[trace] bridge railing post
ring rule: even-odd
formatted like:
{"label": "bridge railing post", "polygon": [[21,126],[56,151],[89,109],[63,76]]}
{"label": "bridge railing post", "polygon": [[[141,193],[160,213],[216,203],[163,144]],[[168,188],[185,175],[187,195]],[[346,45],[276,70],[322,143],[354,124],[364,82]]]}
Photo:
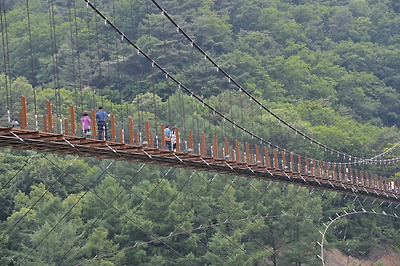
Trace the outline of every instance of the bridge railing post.
{"label": "bridge railing post", "polygon": [[[76,131],[76,124],[74,106],[72,105],[69,106],[70,112],[71,129],[71,135],[75,135]],[[95,124],[95,118],[94,120],[92,115],[92,123],[90,124]],[[95,134],[94,130],[92,130],[93,137],[94,135],[95,137],[94,133]],[[93,126],[92,127],[93,129]]]}
{"label": "bridge railing post", "polygon": [[309,166],[309,158],[307,157],[305,157],[305,174],[308,175],[311,173]]}
{"label": "bridge railing post", "polygon": [[364,186],[365,184],[364,175],[364,171],[360,170],[359,175],[360,175],[359,180],[359,184],[357,185]]}
{"label": "bridge railing post", "polygon": [[141,146],[142,144],[140,142],[140,133],[141,132],[137,131],[135,133],[135,143],[137,146]]}
{"label": "bridge railing post", "polygon": [[273,152],[274,168],[274,169],[278,170],[279,168],[278,158],[277,153],[277,149],[274,149]]}
{"label": "bridge railing post", "polygon": [[49,132],[53,132],[53,126],[52,109],[51,103],[48,99],[46,102],[47,110],[47,131]]}
{"label": "bridge railing post", "polygon": [[128,117],[128,121],[129,133],[129,144],[133,145],[134,143],[134,136],[133,123],[133,119],[130,117]]}
{"label": "bridge railing post", "polygon": [[164,124],[161,124],[160,128],[161,126],[161,149],[165,149],[166,147],[165,132],[165,128]]}
{"label": "bridge railing post", "polygon": [[290,158],[290,169],[293,174],[295,172],[294,167],[294,156],[292,152],[291,151],[289,156]]}
{"label": "bridge railing post", "polygon": [[313,161],[313,166],[312,175],[315,177],[317,177],[317,172],[316,159],[311,160]]}
{"label": "bridge railing post", "polygon": [[150,132],[150,126],[148,121],[145,121],[145,128],[146,134],[145,132],[146,136],[146,142],[143,143],[143,146],[148,145],[149,147],[150,143],[150,137],[151,139]]}
{"label": "bridge railing post", "polygon": [[189,130],[189,139],[188,152],[190,153],[194,151],[193,139],[193,135],[192,130]]}
{"label": "bridge railing post", "polygon": [[250,154],[249,143],[247,142],[245,142],[246,159],[246,163],[251,164],[250,158]]}
{"label": "bridge railing post", "polygon": [[298,160],[297,165],[297,172],[300,174],[302,174],[302,170],[301,157],[299,154],[297,157]]}
{"label": "bridge railing post", "polygon": [[235,140],[236,156],[235,156],[236,158],[234,159],[238,162],[240,162],[240,156],[239,141],[237,140]]}
{"label": "bridge railing post", "polygon": [[229,143],[228,138],[225,137],[225,152],[224,156],[225,158],[223,159],[228,159],[230,158],[229,147]]}
{"label": "bridge railing post", "polygon": [[343,178],[341,166],[342,165],[338,164],[338,180],[341,182],[343,182]]}
{"label": "bridge railing post", "polygon": [[[91,112],[91,117],[92,121],[91,125],[92,129],[92,137],[95,138],[96,138],[97,134],[98,134],[97,129],[96,115],[95,110],[92,109]],[[104,134],[104,129],[103,132]]]}
{"label": "bridge railing post", "polygon": [[215,134],[213,137],[213,157],[216,158],[218,157],[218,148],[217,137]]}
{"label": "bridge railing post", "polygon": [[323,174],[324,176],[323,164],[322,160],[319,160],[319,173],[318,171],[319,175],[319,178],[323,178],[324,177]]}
{"label": "bridge railing post", "polygon": [[256,157],[256,163],[254,164],[259,165],[261,164],[260,152],[259,151],[259,147],[256,143],[255,147]]}
{"label": "bridge railing post", "polygon": [[286,155],[284,150],[283,149],[281,155],[282,153],[282,168],[283,170],[287,170],[286,165]]}
{"label": "bridge railing post", "polygon": [[203,156],[207,155],[206,154],[206,146],[205,133],[201,133],[201,139],[200,154]]}
{"label": "bridge railing post", "polygon": [[358,169],[354,169],[355,181],[355,183],[358,187],[359,183],[359,178]]}

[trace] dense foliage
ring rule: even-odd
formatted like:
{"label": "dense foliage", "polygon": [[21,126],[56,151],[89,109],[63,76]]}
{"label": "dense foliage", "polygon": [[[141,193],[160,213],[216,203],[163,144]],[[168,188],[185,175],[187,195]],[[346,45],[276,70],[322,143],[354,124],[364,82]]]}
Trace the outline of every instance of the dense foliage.
{"label": "dense foliage", "polygon": [[[101,160],[0,149],[0,256],[5,264],[70,265],[105,255],[100,265],[180,265],[197,264],[220,265],[320,265],[318,243],[325,223],[342,211],[363,208],[388,213],[396,211],[394,207],[335,194],[238,177],[167,168],[163,166]],[[398,142],[400,77],[397,72],[400,67],[400,4],[395,0],[365,0],[335,1],[289,0],[175,1],[165,0],[159,2],[188,34],[225,70],[276,114],[317,140],[345,153],[369,158]],[[59,105],[59,116],[68,116],[69,104],[76,105],[78,112],[91,109],[101,102],[108,110],[116,113],[120,122],[128,111],[140,128],[144,121],[172,123],[181,126],[183,139],[189,128],[195,130],[195,143],[199,143],[199,132],[222,137],[255,143],[253,139],[227,123],[170,83],[131,47],[93,15],[83,1],[29,0],[29,27],[26,0],[5,1],[7,24],[7,57],[3,52],[1,84],[1,123],[6,123],[9,106],[13,118],[18,116],[18,96],[28,95],[29,121],[34,121],[33,101],[39,102],[37,113],[43,114],[46,98]],[[331,160],[335,156],[305,141],[263,112],[235,88],[186,43],[151,2],[132,0],[96,1],[96,5],[153,58],[195,93],[251,131],[280,146],[315,158]],[[365,258],[374,247],[384,244],[400,248],[399,220],[385,216],[365,214],[345,217],[328,231],[326,248],[336,247],[348,254]],[[362,169],[384,170],[394,178],[399,170],[396,165],[366,166]],[[54,13],[49,24],[49,2]],[[54,36],[49,32],[54,22]]]}

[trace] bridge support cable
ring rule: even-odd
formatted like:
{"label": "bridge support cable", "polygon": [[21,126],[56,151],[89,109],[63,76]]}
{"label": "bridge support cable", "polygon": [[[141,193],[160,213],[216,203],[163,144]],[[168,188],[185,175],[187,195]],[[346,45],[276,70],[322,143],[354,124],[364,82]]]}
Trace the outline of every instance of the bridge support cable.
{"label": "bridge support cable", "polygon": [[[101,64],[100,45],[99,37],[98,22],[98,16],[94,15],[95,21],[95,26],[96,38],[97,50],[98,72],[99,70],[98,77],[100,90],[100,94],[101,106],[104,106],[103,86],[103,74]],[[94,3],[96,3],[95,0],[94,1]],[[96,105],[96,103],[93,104]],[[88,13],[88,8],[87,11]],[[95,105],[94,107],[96,107]]]}
{"label": "bridge support cable", "polygon": [[[230,238],[220,231],[219,232],[223,238],[224,238],[245,253],[248,253],[244,249],[231,240]],[[196,173],[204,182],[210,185],[213,181],[217,175],[214,176],[210,182],[208,182],[196,171],[194,171],[192,175],[190,176],[192,176]],[[195,194],[197,198],[202,200],[203,201],[208,205],[208,203],[204,201],[204,199],[199,195],[189,188],[190,192],[194,194]],[[176,154],[174,152],[174,155],[178,160],[184,164],[185,164],[185,160],[181,158]],[[214,204],[218,206],[218,203],[221,199],[226,194],[229,189],[229,187],[223,194],[222,192],[221,198]],[[155,163],[160,164],[156,159],[149,154],[147,153],[149,157],[153,159]],[[202,222],[205,223],[205,221],[199,217],[198,216],[193,209],[193,214],[198,218],[204,221]],[[257,259],[250,255],[249,256],[256,261],[258,261]],[[188,214],[193,208],[192,206],[188,211]],[[211,205],[210,207],[214,210],[215,210]],[[204,159],[200,157],[198,157],[202,160]],[[228,221],[229,217],[225,220]],[[207,245],[207,249],[211,249],[208,247]],[[207,192],[205,190],[203,193]],[[229,198],[228,201],[230,202]],[[215,255],[219,256],[218,254]],[[184,206],[183,203],[182,206]]]}
{"label": "bridge support cable", "polygon": [[[336,191],[340,191],[346,193],[348,189],[356,186],[358,190],[357,193],[366,196],[380,198],[384,197],[390,201],[398,201],[397,194],[398,182],[394,182],[389,179],[360,173],[360,176],[353,176],[352,171],[343,173],[337,172],[334,168],[330,169],[329,163],[324,168],[322,162],[320,162],[319,171],[313,158],[312,162],[313,166],[310,168],[306,158],[305,173],[301,172],[296,172],[292,158],[294,154],[290,154],[291,162],[290,177],[295,177],[288,180],[289,183],[293,182],[299,185],[315,187],[318,185],[321,188]],[[13,136],[10,132],[16,132],[33,145],[39,145],[43,147],[48,151],[52,150],[57,151],[64,148],[59,143],[55,142],[56,146],[50,148],[50,142],[58,139],[58,134],[3,128],[1,136],[3,146],[20,145],[20,142],[13,140]],[[276,150],[274,150],[274,158],[275,164],[271,171],[268,169],[269,161],[268,156],[266,156],[265,167],[261,167],[256,163],[261,160],[259,155],[256,159],[255,167],[252,157],[246,159],[241,162],[237,155],[235,156],[237,161],[232,161],[234,167],[240,175],[249,176],[251,170],[247,169],[240,169],[240,163],[244,163],[250,166],[260,177],[268,179],[272,178],[276,181],[283,181],[280,176],[287,176],[286,171],[279,169],[278,160],[275,156]],[[227,165],[218,163],[220,159],[216,158],[207,158],[217,170],[223,172],[229,172],[233,171]],[[161,154],[161,158],[158,154],[158,159],[165,160],[174,165],[178,162]],[[130,154],[123,151],[125,146],[122,143],[118,149],[126,156],[131,156]],[[90,144],[96,140],[86,139],[82,144]],[[286,155],[282,151],[282,166],[286,165],[283,160]],[[302,168],[301,164],[299,156],[299,164],[298,169]],[[274,179],[271,173],[278,174]],[[51,141],[49,142],[40,140],[43,138]],[[105,154],[105,151],[100,149],[100,153]],[[248,148],[246,143],[246,153],[248,153]],[[242,153],[237,149],[237,154]],[[214,144],[214,150],[218,146]],[[269,154],[266,148],[265,154]],[[67,138],[73,139],[72,135]],[[305,182],[301,185],[299,182]],[[87,150],[85,151],[91,153]]]}
{"label": "bridge support cable", "polygon": [[[68,11],[69,29],[70,37],[71,55],[72,73],[73,83],[74,99],[75,103],[75,107],[79,107],[78,100],[78,94],[76,80],[76,69],[75,65],[74,46],[75,48],[73,37],[73,23],[71,7],[71,1],[68,1]],[[75,135],[75,131],[71,128],[72,134],[70,135]],[[71,121],[71,124],[79,121],[77,119],[73,121]]]}
{"label": "bridge support cable", "polygon": [[[87,36],[89,56],[90,60],[89,59],[90,77],[91,82],[93,85],[94,77],[94,67],[92,51],[92,39],[91,35],[92,35],[91,25],[91,20],[89,14],[89,10],[90,9],[86,8],[86,17],[87,31],[88,29]],[[93,102],[92,107],[95,111],[97,106],[96,103],[96,99],[95,86],[92,86],[92,100]],[[97,42],[98,40],[98,35],[97,37]],[[97,16],[93,16],[96,17],[97,19]]]}
{"label": "bridge support cable", "polygon": [[7,108],[8,124],[9,126],[13,126],[13,122],[14,122],[13,118],[12,107],[13,105],[12,100],[11,81],[10,79],[9,58],[8,35],[6,15],[5,0],[3,0],[0,4],[0,20],[2,39],[3,62],[4,66],[5,83],[6,95]]}
{"label": "bridge support cable", "polygon": [[[130,218],[120,210],[114,206],[106,200],[101,197],[89,186],[87,186],[71,175],[70,175],[74,180],[75,181],[81,185],[88,191],[90,191],[96,196],[103,201],[110,207],[114,209],[122,215],[127,218],[132,222],[134,223],[140,228],[146,232],[154,236],[156,236],[154,234]],[[194,266],[193,262],[190,261],[176,250],[174,249],[169,245],[163,241],[161,241],[162,243],[173,251]],[[44,158],[57,168],[61,170],[59,166],[46,157]],[[79,157],[78,155],[75,159],[67,168],[68,169],[72,164]],[[46,190],[46,192],[39,199],[34,205],[38,202],[51,187]],[[31,252],[25,257],[23,261],[34,251],[32,249]],[[105,172],[109,175],[111,174],[105,169]],[[24,140],[15,135],[19,139],[24,142]],[[3,236],[0,240],[1,241],[6,236]],[[70,145],[74,146],[76,146],[71,143],[69,143]],[[65,169],[62,174],[66,173]],[[54,185],[56,181],[58,181],[59,177],[53,184]],[[31,144],[25,143],[29,146]],[[19,222],[24,216],[20,218]],[[99,165],[100,169],[102,169]]]}
{"label": "bridge support cable", "polygon": [[[239,246],[228,237],[224,234],[221,232],[219,232],[222,236],[224,238],[234,245],[238,248],[242,250],[243,252],[247,253],[244,249]],[[145,151],[143,150],[151,159],[155,161],[155,163],[160,164],[155,158]],[[175,154],[174,155],[175,157],[183,163],[185,164],[184,160]],[[200,196],[195,193],[189,188],[192,194],[193,192],[197,197],[198,198],[204,201],[201,196]],[[195,212],[193,210],[193,214],[197,217],[199,218]],[[214,177],[209,183],[210,183],[214,180],[215,176]],[[193,207],[191,207],[188,212],[190,212]],[[207,182],[200,176],[202,175],[198,175],[204,180],[202,181]],[[251,256],[251,257],[257,261],[254,257]],[[222,195],[223,196],[227,191]],[[215,209],[211,207],[212,206],[209,206],[213,209]],[[208,249],[209,249],[208,245],[207,248]],[[208,204],[207,202],[204,203]],[[201,156],[200,159],[202,159]],[[184,206],[183,203],[182,206]],[[216,205],[218,204],[217,202]],[[226,220],[228,220],[227,218]],[[217,253],[216,255],[218,255]],[[204,221],[203,222],[204,224]]]}
{"label": "bridge support cable", "polygon": [[[92,228],[96,223],[103,215],[106,211],[110,209],[109,205],[108,207],[103,209],[102,211],[94,220],[92,219],[91,223],[84,229],[79,238],[78,237],[68,250],[67,248],[66,252],[62,255],[62,258],[66,258],[67,255],[79,241],[83,236],[84,233],[88,231],[88,229]],[[137,171],[131,179],[129,183],[126,185],[131,185],[134,180],[138,174],[139,174],[146,164],[142,164],[139,168],[135,168]],[[122,188],[116,195],[112,200],[111,203],[112,204],[114,203],[125,189],[126,188]],[[103,249],[107,247],[112,240],[111,238],[105,245]],[[105,171],[110,167],[106,167],[104,171],[102,170],[104,175]],[[70,260],[64,262],[68,264]],[[129,216],[132,218],[133,214]],[[101,252],[102,250],[98,251]]]}
{"label": "bridge support cable", "polygon": [[25,162],[16,172],[8,181],[4,183],[0,189],[0,191],[4,189],[9,185],[11,181],[15,180],[14,179],[25,167],[38,153],[36,150]]}
{"label": "bridge support cable", "polygon": [[[230,224],[260,220],[273,219],[285,217],[291,217],[290,215],[286,215],[280,214],[282,215],[271,215],[248,217],[243,218],[235,220],[220,222],[204,225],[194,228],[164,236],[141,243],[137,242],[133,245],[99,256],[93,258],[80,263],[74,266],[78,266],[86,264],[95,261],[101,260],[105,258],[110,257],[119,253],[145,245],[149,245],[158,241],[163,240],[190,233],[202,230],[223,226]],[[306,217],[302,217],[306,219]]]}
{"label": "bridge support cable", "polygon": [[53,79],[54,91],[56,110],[57,117],[56,121],[56,125],[57,129],[59,129],[61,133],[63,132],[62,128],[61,113],[61,104],[60,87],[59,78],[58,55],[58,51],[56,33],[55,29],[56,27],[55,23],[54,14],[53,0],[48,0],[49,23],[50,31],[50,39],[52,52],[53,72]]}
{"label": "bridge support cable", "polygon": [[34,61],[34,57],[32,41],[31,23],[30,20],[30,11],[29,4],[28,0],[26,0],[27,14],[28,24],[29,40],[31,68],[31,84],[33,89],[34,105],[35,128],[38,132],[39,128],[38,124],[37,105],[37,100],[35,80]]}
{"label": "bridge support cable", "polygon": [[[10,233],[16,228],[16,227],[26,216],[50,190],[62,176],[64,176],[78,158],[78,155],[67,167],[66,169],[61,169],[60,167],[56,167],[61,171],[62,171],[60,175],[52,182],[41,196],[33,203],[31,207],[29,207],[27,211],[8,229],[6,233],[1,237],[0,242]],[[42,154],[40,154],[42,157],[53,164],[50,159],[49,159],[45,156]],[[57,166],[58,165],[54,163],[54,165],[56,165]]]}
{"label": "bridge support cable", "polygon": [[[154,237],[159,237],[141,225],[136,221],[128,216],[119,209],[113,205],[108,201],[102,197],[91,188],[91,187],[84,184],[80,181],[71,175],[70,175],[72,179],[76,182],[80,184],[84,189],[89,191],[102,201],[108,206],[116,211],[122,216],[126,218],[137,226],[145,232],[153,236]],[[161,240],[161,242],[175,253],[181,257],[191,265],[195,265],[193,262],[189,260],[178,251],[169,245],[165,242]],[[53,164],[57,167],[57,165],[51,162]],[[108,171],[105,172],[109,175]]]}
{"label": "bridge support cable", "polygon": [[[192,45],[204,56],[204,59],[209,61],[216,67],[217,71],[219,71],[231,82],[239,89],[239,91],[247,95],[251,101],[253,101],[259,105],[261,109],[267,112],[276,119],[286,127],[294,132],[304,137],[304,140],[310,141],[311,144],[315,144],[319,147],[323,148],[329,151],[345,158],[347,157],[351,162],[351,159],[362,162],[371,163],[372,159],[365,158],[361,158],[344,153],[329,147],[326,145],[317,141],[311,137],[297,129],[289,123],[280,117],[269,109],[252,95],[251,93],[246,90],[211,58],[182,28],[179,25],[166,11],[157,1],[151,0],[153,3],[172,24],[177,28],[177,32],[180,32],[188,41]],[[378,155],[372,158],[380,157],[382,155]],[[348,164],[352,164],[350,161]]]}
{"label": "bridge support cable", "polygon": [[[116,63],[118,82],[116,86],[118,87],[120,106],[120,118],[122,130],[123,130],[124,126],[123,111],[123,103],[122,90],[123,86],[122,81],[120,70],[121,66],[120,65],[120,50],[121,50],[122,52],[123,44],[123,39],[122,37],[121,48],[119,46],[119,38],[114,38],[115,43]],[[116,17],[115,0],[112,0],[112,9],[113,19],[116,23],[117,20]],[[123,55],[121,52],[121,56],[123,57]]]}
{"label": "bridge support cable", "polygon": [[[163,210],[161,210],[149,203],[147,199],[152,193],[154,191],[159,187],[162,181],[162,179],[161,179],[147,196],[146,199],[145,199],[135,192],[125,184],[123,184],[114,177],[110,172],[105,169],[104,172],[112,178],[123,188],[120,192],[119,194],[126,190],[133,194],[140,199],[141,199],[141,203],[140,204],[135,210],[139,210],[142,204],[145,203],[151,208],[156,211],[161,215],[166,216],[166,215]],[[189,181],[196,172],[197,171],[193,171],[193,172],[190,176],[187,181],[177,192],[172,198],[171,203],[175,200],[178,195],[182,190],[188,183]],[[208,247],[209,246],[205,244],[198,239],[194,238],[197,241],[211,252],[215,254],[215,252]],[[114,149],[111,146],[107,145],[109,149],[113,151],[116,155],[120,154]],[[64,140],[80,152],[78,148],[67,140],[65,138]],[[171,220],[175,227],[181,227],[180,225]],[[227,263],[227,261],[222,257],[217,254],[216,254],[218,257]],[[172,167],[163,175],[166,176],[169,174]],[[136,211],[135,211],[128,217],[132,218],[134,214],[135,216]],[[153,159],[151,155],[147,153],[148,156]],[[183,203],[178,203],[185,207]],[[99,165],[96,166],[102,169]],[[109,241],[105,247],[104,248],[108,245]],[[161,186],[160,189],[162,189],[163,190]],[[156,163],[158,163],[157,160]],[[140,172],[139,170],[138,173]]]}
{"label": "bridge support cable", "polygon": [[73,0],[73,12],[74,16],[73,17],[75,34],[76,44],[75,43],[76,48],[76,52],[78,69],[79,91],[80,89],[80,103],[81,115],[83,112],[83,94],[82,75],[81,70],[80,51],[79,43],[78,24],[77,19],[76,4],[76,0]]}
{"label": "bridge support cable", "polygon": [[318,254],[318,258],[322,259],[321,260],[322,265],[325,266],[324,244],[325,240],[325,236],[329,228],[332,224],[338,220],[347,216],[349,216],[359,214],[367,214],[380,215],[389,217],[400,218],[396,215],[386,214],[384,211],[381,213],[372,212],[364,210],[360,211],[357,211],[353,209],[353,211],[349,213],[345,212],[344,214],[337,214],[337,217],[336,217],[325,225],[325,228],[323,232],[320,232],[322,236],[321,243],[317,243],[320,245],[320,257]]}
{"label": "bridge support cable", "polygon": [[[210,157],[209,159],[205,159],[206,163],[207,162],[206,166],[207,164],[209,168],[210,166],[214,167],[214,165],[217,166],[213,163],[209,163],[206,161],[211,159]],[[121,154],[119,150],[115,150],[115,152],[119,153],[119,155],[122,159],[124,156],[122,156],[122,152]],[[152,156],[150,156],[154,158],[152,159],[156,159],[159,160],[160,158],[156,156],[157,157]],[[215,171],[217,170],[213,168],[213,171]],[[252,170],[255,172],[257,171]],[[120,145],[122,145],[121,143]],[[330,184],[329,186],[331,186]],[[356,192],[355,190],[354,192]]]}
{"label": "bridge support cable", "polygon": [[[105,173],[108,175],[112,178],[123,188],[120,193],[118,194],[122,193],[122,191],[127,190],[129,191],[137,197],[141,199],[141,203],[137,206],[136,211],[135,211],[128,217],[132,218],[135,213],[139,210],[143,203],[145,203],[151,207],[151,208],[156,210],[159,214],[165,215],[165,213],[162,213],[162,210],[157,209],[148,202],[148,199],[153,192],[154,191],[160,186],[162,179],[158,182],[154,188],[150,191],[145,199],[140,196],[140,195],[136,193],[130,188],[120,182],[110,173],[109,173],[106,168]],[[209,250],[214,253],[208,246],[200,241],[201,240],[195,239],[201,244]],[[117,155],[119,155],[119,153],[114,149],[111,146],[107,145],[107,147],[111,150]],[[83,155],[84,155],[76,146],[64,139],[64,140],[76,149]],[[165,176],[169,174],[172,167],[163,175]],[[174,197],[175,198],[178,194],[184,187],[184,185],[177,193]],[[179,227],[179,225],[178,225],[172,221],[171,222],[174,223],[174,226]],[[190,177],[189,179],[193,176],[196,171],[194,171]],[[105,245],[104,249],[106,247],[111,240]],[[139,173],[143,166],[142,166],[137,173]],[[151,159],[151,157],[147,152],[147,154]],[[221,256],[221,260],[222,259],[226,262],[228,262],[223,259]],[[99,165],[96,166],[102,169]]]}
{"label": "bridge support cable", "polygon": [[[199,96],[195,94],[175,78],[163,68],[156,62],[146,53],[142,50],[134,43],[118,28],[110,21],[108,20],[106,16],[99,11],[89,0],[84,0],[87,4],[89,6],[99,15],[105,20],[105,23],[110,25],[114,30],[120,34],[122,39],[124,39],[128,42],[141,54],[149,61],[151,62],[152,71],[154,71],[154,67],[156,67],[162,72],[170,79],[174,81],[178,86],[182,88],[198,101],[213,112],[232,124],[234,128],[237,127],[241,130],[248,134],[253,138],[260,140],[262,142],[274,147],[278,149],[285,150],[267,141],[238,124],[230,119],[200,98]],[[157,126],[156,128],[156,136],[157,134]]]}
{"label": "bridge support cable", "polygon": [[[53,226],[43,237],[30,251],[23,259],[20,263],[21,264],[31,255],[33,251],[35,251],[38,246],[50,235],[61,222],[63,220],[67,217],[67,216],[77,205],[83,198],[87,193],[90,190],[86,190],[83,194],[82,193],[76,201],[76,202],[72,204],[72,205],[68,210]],[[99,175],[99,176],[89,187],[89,189],[92,189],[94,186],[100,179],[103,176],[104,172]],[[109,165],[106,168],[106,169],[111,166],[114,161],[111,161]],[[55,163],[51,162],[53,165],[57,165]]]}
{"label": "bridge support cable", "polygon": [[[254,205],[254,209],[256,206],[261,200],[264,195],[267,191],[268,188],[272,181],[271,180],[267,187],[259,198],[255,206]],[[299,186],[297,190],[295,193],[294,197],[291,198],[291,203],[287,204],[293,206],[292,204],[296,199],[297,195],[299,194],[300,188]],[[269,210],[274,210],[275,203],[277,202],[278,196],[274,196],[274,200],[271,205],[270,203]],[[278,192],[278,194],[282,195],[282,193],[286,190],[287,186],[287,184],[285,184]],[[250,186],[252,188],[260,194],[262,193],[259,190],[252,186],[253,181],[252,183],[251,181]],[[310,243],[306,243],[302,242],[300,243],[306,247],[308,247]],[[237,204],[234,209],[233,208],[230,215],[229,213],[229,217],[231,217],[237,206]],[[267,249],[270,249],[266,247],[261,243],[257,243],[262,247],[263,247]],[[290,216],[287,212],[286,213],[282,213],[282,216]],[[258,177],[255,172],[256,171],[252,171],[255,176],[259,179],[262,180],[262,179]],[[312,212],[308,217],[309,220],[311,216],[315,209],[312,209]],[[232,181],[231,184],[229,188],[223,194],[220,199],[221,199],[233,183]],[[299,217],[299,213],[295,214],[297,215],[293,215],[293,217]],[[232,167],[229,168],[233,169],[231,170],[237,174]],[[307,192],[308,196],[312,194]],[[270,250],[271,254],[272,253],[274,251]],[[237,179],[235,177],[234,181]],[[227,219],[225,222],[229,221]],[[245,195],[245,192],[241,192],[244,193]],[[267,216],[269,215],[268,213]]]}
{"label": "bridge support cable", "polygon": [[[224,198],[229,189],[232,187],[237,177],[235,174],[235,177],[230,183],[229,187],[223,192],[222,193],[214,189],[214,190],[220,194],[220,197],[216,203],[216,205]],[[243,214],[248,216],[249,215],[239,208],[237,208],[239,204],[239,203],[235,204],[234,203],[234,207],[230,214],[227,217],[225,216],[226,219],[225,222],[229,221],[230,218],[233,213],[233,210],[237,209],[243,213]],[[213,167],[205,161],[201,156],[200,159],[204,161],[211,169]],[[217,175],[221,176],[222,175],[218,174],[214,176],[210,182],[210,185]],[[277,199],[277,197],[274,197],[275,200],[273,201],[272,206],[274,205]],[[175,154],[175,156],[179,159],[185,164],[186,163]],[[228,238],[227,239],[224,235],[222,236],[228,240],[228,241],[232,243],[232,241]],[[205,200],[201,197],[199,196],[197,197],[203,201]],[[226,198],[232,205],[233,203],[229,200],[231,199]],[[257,243],[261,246],[264,247],[264,245],[260,243]],[[200,176],[203,180],[205,182],[207,181],[205,180]],[[243,230],[239,228],[239,230],[241,230],[242,231]],[[234,243],[232,244],[236,245],[236,243]],[[240,249],[241,249],[241,247],[237,247]],[[264,248],[268,249],[267,247]],[[246,253],[248,252],[243,251]]]}

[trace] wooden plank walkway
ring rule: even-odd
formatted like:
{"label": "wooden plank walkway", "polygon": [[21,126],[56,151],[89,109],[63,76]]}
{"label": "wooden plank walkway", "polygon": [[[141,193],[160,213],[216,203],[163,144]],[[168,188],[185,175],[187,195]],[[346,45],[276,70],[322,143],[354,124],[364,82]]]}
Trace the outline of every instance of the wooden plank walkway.
{"label": "wooden plank walkway", "polygon": [[[49,152],[56,153],[60,155],[76,155],[84,157],[95,157],[101,159],[107,159],[122,160],[130,162],[141,162],[188,169],[195,169],[201,171],[206,171],[257,179],[262,180],[268,180],[301,186],[332,191],[389,202],[400,203],[400,196],[398,191],[393,191],[388,184],[388,180],[375,178],[372,186],[363,182],[356,182],[356,183],[341,181],[339,179],[318,177],[318,171],[310,168],[307,174],[280,169],[259,163],[247,163],[234,160],[211,157],[203,155],[185,152],[177,152],[154,148],[109,141],[100,140],[55,133],[28,130],[24,129],[0,127],[0,147],[10,147],[16,150],[24,149],[33,150],[40,152]],[[358,177],[358,173],[354,176]]]}

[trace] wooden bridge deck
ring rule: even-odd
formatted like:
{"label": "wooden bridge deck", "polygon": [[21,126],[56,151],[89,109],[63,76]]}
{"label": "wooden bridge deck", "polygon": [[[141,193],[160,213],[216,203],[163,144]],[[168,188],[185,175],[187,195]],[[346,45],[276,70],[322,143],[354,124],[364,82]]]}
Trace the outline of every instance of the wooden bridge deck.
{"label": "wooden bridge deck", "polygon": [[109,159],[122,160],[130,162],[141,162],[165,166],[214,172],[218,173],[272,181],[309,187],[317,189],[321,189],[376,199],[389,202],[400,203],[400,194],[389,189],[383,189],[382,186],[372,188],[365,186],[333,179],[322,178],[312,175],[273,168],[267,168],[266,166],[210,157],[192,153],[167,151],[167,150],[107,141],[61,134],[12,128],[0,127],[0,147],[10,147],[15,150],[23,149],[34,150],[40,152],[53,152],[62,155],[66,155],[70,154],[85,157],[95,157],[101,159]]}

